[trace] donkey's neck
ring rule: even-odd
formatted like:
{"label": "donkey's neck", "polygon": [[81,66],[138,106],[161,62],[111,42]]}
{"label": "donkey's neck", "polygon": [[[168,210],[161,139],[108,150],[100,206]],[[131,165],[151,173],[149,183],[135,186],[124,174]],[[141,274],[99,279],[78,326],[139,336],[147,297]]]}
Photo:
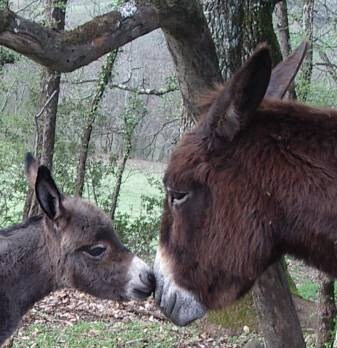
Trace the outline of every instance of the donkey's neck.
{"label": "donkey's neck", "polygon": [[287,233],[293,234],[290,238],[287,238],[284,244],[285,248],[283,251],[294,256],[302,259],[310,265],[315,267],[328,274],[332,277],[337,278],[337,235],[334,237],[332,233],[328,233],[324,230],[319,232],[313,228],[309,229],[302,226],[303,230],[297,229]]}
{"label": "donkey's neck", "polygon": [[0,343],[2,337],[7,336],[17,325],[21,318],[34,304],[56,288],[53,273],[53,267],[43,228],[43,220],[39,218],[34,218],[29,220],[24,224],[20,226],[16,226],[6,231],[0,231]]}

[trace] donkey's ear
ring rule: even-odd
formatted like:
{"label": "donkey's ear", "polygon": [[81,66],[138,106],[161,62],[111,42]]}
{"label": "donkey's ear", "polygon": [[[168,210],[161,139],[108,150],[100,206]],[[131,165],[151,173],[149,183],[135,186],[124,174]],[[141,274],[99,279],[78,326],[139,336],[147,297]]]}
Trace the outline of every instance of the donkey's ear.
{"label": "donkey's ear", "polygon": [[26,177],[30,187],[33,189],[35,188],[35,184],[38,170],[38,161],[34,158],[32,154],[28,152],[25,157],[25,171]]}
{"label": "donkey's ear", "polygon": [[230,81],[227,87],[223,89],[222,93],[215,99],[208,112],[206,118],[211,131],[215,130],[217,135],[231,141],[238,132],[243,129],[251,115],[255,112],[262,100],[266,92],[269,82],[271,74],[271,68],[272,64],[269,50],[266,45],[261,45],[250,58],[233,77]]}
{"label": "donkey's ear", "polygon": [[42,209],[46,214],[49,218],[53,220],[61,216],[63,210],[62,203],[62,197],[52,177],[48,168],[44,166],[39,166],[35,186],[35,190],[37,199]]}
{"label": "donkey's ear", "polygon": [[283,98],[287,90],[291,83],[294,79],[302,63],[308,48],[308,44],[305,40],[293,53],[284,60],[277,65],[272,71],[271,77],[265,97]]}

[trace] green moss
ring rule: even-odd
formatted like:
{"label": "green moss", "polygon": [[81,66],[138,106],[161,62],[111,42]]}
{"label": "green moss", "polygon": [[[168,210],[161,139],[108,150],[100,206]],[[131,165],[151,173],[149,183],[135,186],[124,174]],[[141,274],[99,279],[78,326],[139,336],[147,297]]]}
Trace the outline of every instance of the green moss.
{"label": "green moss", "polygon": [[208,314],[208,319],[210,323],[223,326],[231,330],[236,331],[242,331],[242,329],[245,325],[252,329],[256,329],[257,324],[256,313],[253,303],[252,296],[250,292],[249,294],[242,298],[241,300],[237,301],[226,309],[222,310],[210,311]]}
{"label": "green moss", "polygon": [[90,42],[94,38],[98,38],[100,33],[105,33],[112,32],[119,24],[120,26],[121,16],[119,12],[109,13],[109,16],[105,15],[100,16],[96,17],[92,20],[82,25],[71,31],[64,33],[63,41],[65,45],[71,45],[82,44],[86,42]]}

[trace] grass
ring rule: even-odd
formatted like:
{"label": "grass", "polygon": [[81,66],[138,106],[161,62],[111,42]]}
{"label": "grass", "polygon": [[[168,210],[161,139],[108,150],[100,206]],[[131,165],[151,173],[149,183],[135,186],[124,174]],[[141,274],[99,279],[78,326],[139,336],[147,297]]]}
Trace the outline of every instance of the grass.
{"label": "grass", "polygon": [[306,280],[297,286],[297,287],[299,295],[305,299],[309,300],[313,300],[313,301],[317,300],[318,290],[318,285],[312,281],[310,280]]}
{"label": "grass", "polygon": [[[131,215],[138,216],[141,210],[142,200],[142,195],[155,196],[159,196],[160,192],[158,188],[150,184],[148,180],[148,175],[146,172],[138,170],[130,170],[132,171],[125,175],[126,179],[122,186],[117,210],[122,213],[128,212]],[[158,174],[152,175],[151,176],[156,178],[156,179],[160,180],[160,176]],[[109,184],[110,188],[114,186],[114,184],[110,182]]]}
{"label": "grass", "polygon": [[133,321],[128,323],[90,322],[80,322],[71,326],[53,326],[37,324],[33,324],[20,334],[14,341],[13,348],[34,347],[46,348],[51,347],[55,348],[62,347],[80,348],[91,347],[154,347],[175,347],[179,341],[183,339],[187,343],[197,340],[197,329],[193,326],[186,328],[178,328],[169,323],[155,323],[139,321]]}

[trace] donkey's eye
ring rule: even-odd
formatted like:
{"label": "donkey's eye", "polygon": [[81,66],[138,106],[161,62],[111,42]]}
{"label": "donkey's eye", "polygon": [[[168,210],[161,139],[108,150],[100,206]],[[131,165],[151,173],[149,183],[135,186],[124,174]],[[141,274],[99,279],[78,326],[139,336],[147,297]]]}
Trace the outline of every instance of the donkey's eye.
{"label": "donkey's eye", "polygon": [[190,193],[188,192],[177,191],[170,189],[168,189],[169,197],[169,201],[171,205],[179,205],[183,203],[190,197]]}
{"label": "donkey's eye", "polygon": [[97,258],[101,257],[106,250],[106,247],[102,245],[92,245],[94,246],[90,246],[82,248],[83,253],[84,252],[92,257]]}

